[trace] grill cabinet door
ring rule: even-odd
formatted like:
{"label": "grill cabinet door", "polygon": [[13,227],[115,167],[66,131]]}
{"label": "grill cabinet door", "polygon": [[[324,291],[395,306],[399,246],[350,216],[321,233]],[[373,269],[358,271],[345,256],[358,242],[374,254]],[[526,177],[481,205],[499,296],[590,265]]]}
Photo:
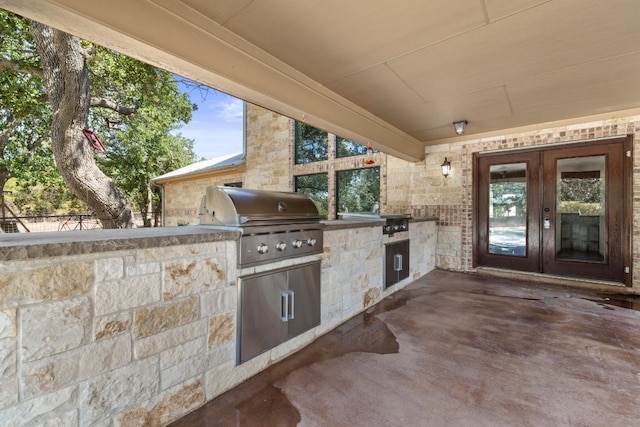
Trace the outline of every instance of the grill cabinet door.
{"label": "grill cabinet door", "polygon": [[317,262],[289,270],[288,285],[292,295],[292,305],[288,327],[288,338],[292,338],[320,324],[320,262]]}
{"label": "grill cabinet door", "polygon": [[408,277],[409,273],[409,240],[405,240],[392,243],[385,244],[385,253],[384,274],[385,282],[384,287],[385,289],[402,280]]}
{"label": "grill cabinet door", "polygon": [[287,287],[287,271],[280,271],[241,279],[241,314],[239,364],[246,361],[278,345],[287,339],[287,322],[281,319],[283,310],[282,303],[286,299]]}

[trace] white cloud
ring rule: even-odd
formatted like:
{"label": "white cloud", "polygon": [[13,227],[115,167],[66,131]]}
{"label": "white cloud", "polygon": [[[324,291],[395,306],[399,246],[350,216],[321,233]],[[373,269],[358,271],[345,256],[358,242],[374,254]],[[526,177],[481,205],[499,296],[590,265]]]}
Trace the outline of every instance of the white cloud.
{"label": "white cloud", "polygon": [[244,113],[243,104],[241,100],[234,98],[229,98],[224,102],[220,103],[219,115],[221,119],[229,123],[242,123]]}

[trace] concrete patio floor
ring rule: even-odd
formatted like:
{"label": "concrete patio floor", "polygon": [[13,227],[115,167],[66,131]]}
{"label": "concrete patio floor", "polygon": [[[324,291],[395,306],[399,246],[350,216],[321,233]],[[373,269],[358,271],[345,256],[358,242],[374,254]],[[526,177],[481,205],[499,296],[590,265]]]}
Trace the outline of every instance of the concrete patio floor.
{"label": "concrete patio floor", "polygon": [[505,279],[448,272],[435,270],[286,359],[175,422],[173,426],[489,426],[640,426],[640,312],[634,309],[636,297],[626,297]]}

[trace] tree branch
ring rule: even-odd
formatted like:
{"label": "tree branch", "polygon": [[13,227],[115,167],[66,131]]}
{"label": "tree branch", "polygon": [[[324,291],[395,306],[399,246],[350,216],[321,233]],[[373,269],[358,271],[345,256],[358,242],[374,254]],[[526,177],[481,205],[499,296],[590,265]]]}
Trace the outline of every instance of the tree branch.
{"label": "tree branch", "polygon": [[29,74],[37,76],[43,78],[43,72],[40,68],[22,65],[18,63],[0,57],[0,71],[5,71],[20,72]]}
{"label": "tree branch", "polygon": [[90,107],[98,107],[110,109],[120,114],[125,115],[131,115],[139,108],[139,104],[135,104],[131,106],[122,106],[118,105],[112,101],[102,98],[92,97],[90,103]]}

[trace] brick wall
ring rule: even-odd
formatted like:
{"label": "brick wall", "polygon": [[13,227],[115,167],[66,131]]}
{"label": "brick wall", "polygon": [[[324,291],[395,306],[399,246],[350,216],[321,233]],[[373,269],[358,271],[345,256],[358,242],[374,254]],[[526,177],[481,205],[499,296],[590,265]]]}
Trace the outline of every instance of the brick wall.
{"label": "brick wall", "polygon": [[[413,184],[407,187],[407,200],[426,200],[425,204],[416,204],[412,206],[414,210],[439,217],[439,231],[447,235],[439,236],[436,256],[439,261],[438,266],[455,270],[473,271],[472,260],[473,226],[473,187],[472,162],[474,153],[561,143],[584,141],[608,137],[634,135],[634,147],[632,249],[633,281],[635,287],[640,286],[640,170],[639,140],[640,136],[640,115],[620,118],[511,134],[481,139],[472,139],[440,146],[426,147],[425,171],[416,171],[411,177]],[[443,162],[445,156],[452,162],[452,173],[448,178],[444,178],[439,170],[439,164]],[[396,173],[390,173],[390,177],[394,177]]]}

